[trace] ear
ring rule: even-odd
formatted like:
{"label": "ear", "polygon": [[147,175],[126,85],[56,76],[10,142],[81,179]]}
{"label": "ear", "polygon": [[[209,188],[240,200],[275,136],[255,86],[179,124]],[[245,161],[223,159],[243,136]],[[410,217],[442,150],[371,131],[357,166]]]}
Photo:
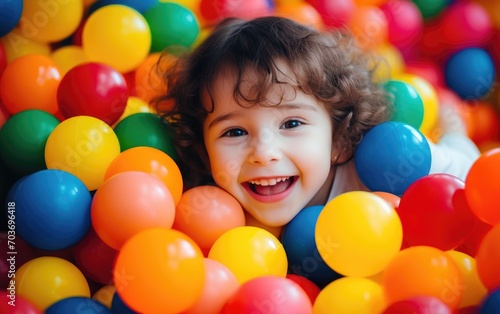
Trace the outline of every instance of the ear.
{"label": "ear", "polygon": [[331,157],[331,161],[332,165],[341,165],[345,163],[350,160],[353,156],[353,150],[348,148],[338,149],[334,147],[332,149]]}

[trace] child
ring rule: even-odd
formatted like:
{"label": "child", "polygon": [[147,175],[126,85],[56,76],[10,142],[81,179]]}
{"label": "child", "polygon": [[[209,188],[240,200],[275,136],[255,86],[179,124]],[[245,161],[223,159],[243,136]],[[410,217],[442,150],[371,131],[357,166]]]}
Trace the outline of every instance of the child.
{"label": "child", "polygon": [[[391,112],[384,89],[375,83],[373,77],[374,63],[356,45],[353,38],[346,32],[338,30],[327,33],[321,33],[284,18],[274,17],[264,17],[249,21],[229,19],[222,22],[204,42],[186,57],[180,59],[166,74],[168,93],[159,101],[174,104],[173,110],[158,110],[173,129],[180,158],[180,166],[187,187],[213,182],[234,196],[249,213],[265,225],[274,226],[286,225],[302,208],[314,205],[323,205],[337,195],[351,190],[368,190],[357,176],[352,157],[356,146],[369,129],[389,119]],[[467,171],[477,156],[477,151],[462,134],[458,143],[468,142],[467,154],[461,155],[458,164],[448,158],[449,152],[440,152],[444,157],[431,171],[444,172],[452,165],[460,172]]]}

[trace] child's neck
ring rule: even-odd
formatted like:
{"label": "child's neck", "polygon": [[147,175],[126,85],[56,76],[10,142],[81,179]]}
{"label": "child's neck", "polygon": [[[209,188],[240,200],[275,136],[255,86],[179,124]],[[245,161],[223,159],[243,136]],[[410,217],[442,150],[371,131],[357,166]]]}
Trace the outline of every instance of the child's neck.
{"label": "child's neck", "polygon": [[334,180],[335,176],[336,169],[336,165],[332,165],[329,173],[328,176],[323,185],[317,193],[309,202],[306,207],[312,206],[319,205],[324,205],[327,203]]}

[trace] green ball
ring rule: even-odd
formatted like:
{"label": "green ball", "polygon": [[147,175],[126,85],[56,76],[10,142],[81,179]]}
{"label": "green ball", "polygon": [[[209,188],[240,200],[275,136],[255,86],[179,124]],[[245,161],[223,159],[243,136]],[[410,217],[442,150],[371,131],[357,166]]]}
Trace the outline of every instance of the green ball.
{"label": "green ball", "polygon": [[120,144],[120,148],[122,152],[132,147],[145,146],[156,148],[168,154],[174,161],[178,162],[178,157],[175,148],[172,134],[166,123],[161,120],[160,116],[152,113],[137,113],[129,116],[120,121],[115,127],[114,131],[118,138]]}
{"label": "green ball", "polygon": [[160,2],[143,14],[150,27],[152,37],[151,52],[160,52],[166,49],[175,52],[176,49],[183,48],[187,49],[191,47],[199,35],[200,27],[197,19],[193,12],[186,8],[178,4],[171,2]]}
{"label": "green ball", "polygon": [[444,10],[449,3],[451,1],[447,0],[413,0],[413,1],[416,5],[420,11],[424,19],[428,19],[432,18],[436,16]]}
{"label": "green ball", "polygon": [[390,80],[384,86],[389,95],[389,99],[393,106],[394,111],[390,121],[397,122],[402,122],[410,125],[418,130],[422,123],[424,115],[424,104],[419,94],[415,88],[409,84],[398,80]]}
{"label": "green ball", "polygon": [[47,112],[40,110],[30,109],[18,113],[12,116],[8,119],[0,130],[0,156],[8,168],[13,172],[17,174],[24,175],[30,174],[46,168],[44,153],[45,149],[45,145],[49,136],[54,129],[60,122],[55,116]]}

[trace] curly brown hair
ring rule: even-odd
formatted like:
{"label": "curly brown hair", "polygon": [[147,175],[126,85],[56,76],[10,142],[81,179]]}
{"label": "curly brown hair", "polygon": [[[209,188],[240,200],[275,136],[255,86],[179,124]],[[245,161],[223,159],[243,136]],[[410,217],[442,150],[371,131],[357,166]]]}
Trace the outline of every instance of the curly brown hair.
{"label": "curly brown hair", "polygon": [[[203,139],[203,121],[215,105],[211,96],[212,82],[222,68],[229,65],[236,70],[237,74],[233,96],[238,103],[265,105],[268,92],[275,83],[291,84],[278,81],[278,75],[281,71],[277,66],[277,61],[282,61],[290,68],[298,83],[294,88],[319,100],[330,112],[333,128],[332,145],[350,159],[363,136],[370,128],[389,119],[391,111],[386,93],[380,82],[375,82],[374,75],[377,64],[367,52],[360,49],[347,29],[337,29],[326,32],[320,32],[282,17],[263,17],[248,21],[232,18],[222,21],[198,47],[188,54],[179,58],[164,75],[168,92],[156,100],[158,112],[172,129],[179,158],[179,167],[183,175],[186,187],[191,187],[211,181],[208,159]],[[244,94],[241,87],[243,74],[250,66],[260,76],[256,82],[251,96]],[[203,93],[208,93],[212,101],[211,107],[202,103]]]}

